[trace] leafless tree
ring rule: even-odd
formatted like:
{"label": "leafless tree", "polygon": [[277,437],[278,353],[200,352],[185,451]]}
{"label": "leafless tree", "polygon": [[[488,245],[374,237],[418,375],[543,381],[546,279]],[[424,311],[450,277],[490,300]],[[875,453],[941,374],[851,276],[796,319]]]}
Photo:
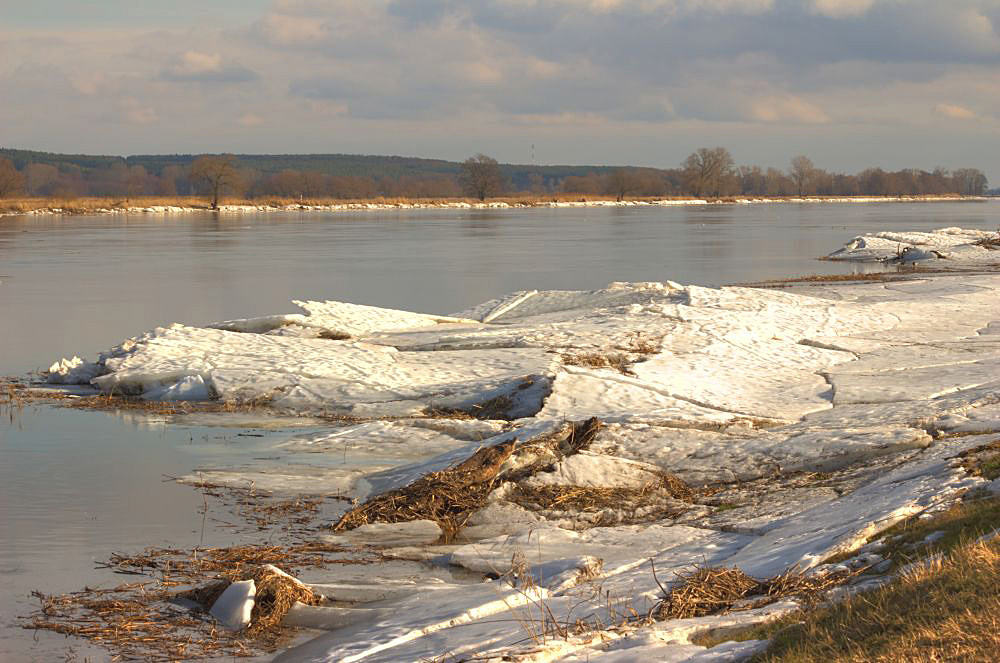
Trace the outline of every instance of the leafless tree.
{"label": "leafless tree", "polygon": [[613,171],[606,176],[605,192],[615,196],[617,201],[621,202],[627,195],[637,193],[641,187],[641,179],[636,173],[624,168],[620,168]]}
{"label": "leafless tree", "polygon": [[721,196],[726,182],[733,175],[734,161],[729,151],[722,147],[714,148],[700,148],[686,159],[683,165],[685,178],[689,190],[696,196],[704,196],[708,195]]}
{"label": "leafless tree", "polygon": [[235,157],[231,155],[206,155],[198,157],[191,166],[190,177],[191,181],[197,185],[201,185],[210,195],[212,199],[211,209],[217,209],[220,195],[238,189],[241,181]]}
{"label": "leafless tree", "polygon": [[808,186],[814,178],[816,172],[816,168],[811,160],[804,156],[800,155],[795,157],[791,161],[791,167],[789,171],[789,176],[795,184],[798,196],[802,196],[806,193]]}
{"label": "leafless tree", "polygon": [[475,197],[482,201],[488,197],[496,195],[503,191],[505,182],[496,159],[480,153],[465,160],[462,164],[461,183],[467,194]]}
{"label": "leafless tree", "polygon": [[0,158],[0,198],[12,196],[24,191],[25,185],[25,179],[23,175],[17,171],[10,159]]}
{"label": "leafless tree", "polygon": [[971,168],[965,168],[954,171],[953,176],[958,193],[962,195],[971,195],[980,196],[984,194],[988,186],[988,182],[987,178],[979,169]]}

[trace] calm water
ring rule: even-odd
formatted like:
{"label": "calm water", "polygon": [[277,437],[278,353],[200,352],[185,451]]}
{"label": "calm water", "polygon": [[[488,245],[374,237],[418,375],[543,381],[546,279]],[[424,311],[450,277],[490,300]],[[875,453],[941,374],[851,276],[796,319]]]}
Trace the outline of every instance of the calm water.
{"label": "calm water", "polygon": [[[631,208],[560,210],[313,213],[248,216],[0,218],[0,375],[15,375],[45,367],[62,356],[92,356],[134,334],[174,321],[198,324],[230,318],[296,311],[290,299],[333,299],[434,313],[450,313],[517,289],[597,289],[612,281],[674,281],[715,285],[808,274],[852,271],[853,266],[815,261],[858,234],[880,230],[927,230],[949,225],[994,230],[1000,223],[1000,202],[983,203],[772,205],[683,208]],[[111,552],[138,550],[148,545],[196,546],[200,536],[199,498],[193,490],[162,480],[208,464],[236,465],[260,450],[259,440],[238,436],[239,429],[141,425],[109,414],[39,408],[26,412],[14,425],[0,424],[0,661],[51,660],[72,645],[82,659],[104,660],[79,642],[17,629],[14,616],[31,606],[30,589],[57,593],[119,581],[93,568]]]}

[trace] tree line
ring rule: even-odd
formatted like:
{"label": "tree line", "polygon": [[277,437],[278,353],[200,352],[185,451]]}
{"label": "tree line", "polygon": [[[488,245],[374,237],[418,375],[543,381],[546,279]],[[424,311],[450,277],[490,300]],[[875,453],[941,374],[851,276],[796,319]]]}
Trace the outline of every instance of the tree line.
{"label": "tree line", "polygon": [[219,197],[305,199],[434,198],[472,197],[484,200],[501,194],[610,196],[620,200],[631,197],[684,196],[715,198],[734,196],[827,196],[984,195],[989,184],[985,175],[976,168],[889,171],[872,167],[855,174],[836,173],[819,168],[806,156],[795,156],[786,169],[736,164],[728,149],[720,147],[697,149],[676,168],[542,167],[501,165],[489,155],[478,154],[459,164],[429,162],[455,168],[453,172],[387,172],[380,174],[340,174],[288,168],[275,172],[260,171],[233,155],[202,155],[185,164],[150,160],[150,168],[121,159],[95,157],[93,163],[42,163],[26,161],[19,166],[9,159],[0,156],[0,197],[24,196],[66,198],[91,196],[128,198],[207,195],[216,203]]}

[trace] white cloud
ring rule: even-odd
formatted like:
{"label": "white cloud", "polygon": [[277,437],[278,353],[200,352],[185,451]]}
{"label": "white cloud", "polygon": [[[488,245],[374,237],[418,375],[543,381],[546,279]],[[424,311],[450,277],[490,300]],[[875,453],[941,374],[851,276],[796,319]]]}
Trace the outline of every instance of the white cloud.
{"label": "white cloud", "polygon": [[944,103],[937,103],[934,108],[935,114],[950,119],[965,120],[978,119],[978,114],[963,106]]}
{"label": "white cloud", "polygon": [[181,82],[245,82],[255,79],[257,74],[238,64],[225,62],[220,54],[188,50],[183,53],[161,71],[161,75],[165,80]]}
{"label": "white cloud", "polygon": [[264,122],[264,118],[259,115],[252,113],[245,113],[239,117],[237,121],[241,126],[248,127],[253,127],[262,125]]}
{"label": "white cloud", "polygon": [[158,116],[154,108],[148,105],[142,103],[134,98],[130,97],[122,100],[122,113],[124,118],[128,123],[136,125],[149,125],[158,122]]}
{"label": "white cloud", "polygon": [[194,76],[212,73],[216,73],[222,71],[222,57],[218,54],[203,53],[195,51],[187,51],[180,56],[179,60],[167,69],[177,76]]}
{"label": "white cloud", "polygon": [[830,117],[818,106],[794,95],[779,94],[760,97],[754,99],[749,103],[747,111],[747,118],[761,122],[770,123],[780,122],[806,124],[822,124],[830,122]]}
{"label": "white cloud", "polygon": [[868,12],[875,3],[875,0],[812,0],[812,9],[815,13],[832,18],[852,18],[862,16]]}
{"label": "white cloud", "polygon": [[274,44],[285,45],[307,43],[321,41],[329,36],[329,31],[325,19],[279,13],[270,13],[259,22],[259,29],[268,40]]}

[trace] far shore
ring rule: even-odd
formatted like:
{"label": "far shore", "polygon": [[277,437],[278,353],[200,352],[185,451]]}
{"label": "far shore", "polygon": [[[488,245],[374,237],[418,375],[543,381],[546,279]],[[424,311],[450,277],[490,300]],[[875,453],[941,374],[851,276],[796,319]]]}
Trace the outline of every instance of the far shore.
{"label": "far shore", "polygon": [[844,196],[768,197],[732,196],[713,198],[673,197],[643,197],[618,200],[614,197],[572,194],[559,194],[543,196],[527,195],[498,197],[481,200],[470,198],[382,198],[349,200],[343,199],[228,199],[215,209],[203,198],[189,197],[89,198],[62,199],[40,198],[13,198],[0,201],[0,216],[43,215],[152,214],[180,214],[204,212],[244,213],[300,211],[338,211],[416,209],[479,209],[667,206],[706,205],[849,203],[978,202],[988,201],[991,197],[950,195],[892,196]]}

